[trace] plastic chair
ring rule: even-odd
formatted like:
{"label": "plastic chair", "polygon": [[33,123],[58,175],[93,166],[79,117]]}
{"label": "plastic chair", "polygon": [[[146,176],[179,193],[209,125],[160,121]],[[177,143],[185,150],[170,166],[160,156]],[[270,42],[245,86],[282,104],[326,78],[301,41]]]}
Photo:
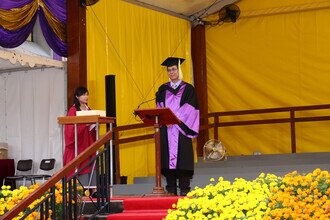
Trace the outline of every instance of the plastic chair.
{"label": "plastic chair", "polygon": [[32,175],[27,176],[27,179],[31,180],[32,183],[35,184],[37,179],[42,179],[42,183],[44,183],[46,179],[50,178],[52,175],[52,173],[50,173],[54,168],[55,167],[56,159],[52,158],[48,159],[45,159],[41,160],[39,168],[38,174]]}
{"label": "plastic chair", "polygon": [[4,178],[3,180],[3,184],[4,186],[6,181],[10,181],[11,183],[15,182],[15,187],[16,185],[16,181],[19,180],[23,180],[23,185],[25,186],[26,181],[26,177],[27,175],[32,173],[33,171],[33,161],[32,159],[29,159],[25,160],[20,160],[18,161],[14,176],[9,176]]}

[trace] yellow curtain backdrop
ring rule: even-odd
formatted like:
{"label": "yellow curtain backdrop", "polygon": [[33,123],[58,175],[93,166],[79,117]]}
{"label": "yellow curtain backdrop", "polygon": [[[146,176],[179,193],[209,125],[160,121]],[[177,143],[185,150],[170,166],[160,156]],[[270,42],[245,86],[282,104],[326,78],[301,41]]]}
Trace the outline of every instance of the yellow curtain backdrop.
{"label": "yellow curtain backdrop", "polygon": [[[90,94],[89,105],[94,109],[105,109],[105,75],[114,74],[116,82],[116,97],[117,125],[125,125],[139,123],[134,119],[133,111],[141,102],[155,98],[155,93],[160,85],[168,80],[166,69],[159,64],[169,56],[179,56],[187,59],[182,66],[184,78],[187,82],[192,82],[191,70],[190,25],[188,21],[124,2],[119,0],[101,1],[87,9],[87,81]],[[120,146],[120,167],[121,175],[128,176],[128,182],[131,183],[134,176],[146,176],[155,174],[155,161],[154,140],[131,143]],[[144,104],[139,108],[150,108],[155,107],[155,100]],[[126,132],[121,137],[130,136],[134,133]],[[146,129],[145,133],[152,133],[154,129]]]}
{"label": "yellow curtain backdrop", "polygon": [[[206,27],[208,91],[209,112],[282,107],[326,104],[330,104],[330,46],[329,42],[330,36],[329,22],[330,18],[330,6],[329,1],[292,0],[288,1],[280,0],[242,0],[237,4],[241,10],[241,16],[236,23],[225,23],[219,26],[211,27]],[[220,128],[219,136],[228,150],[230,155],[249,155],[256,151],[264,153],[291,153],[290,130],[290,124],[272,124],[268,125],[241,126]],[[329,151],[330,142],[328,136],[330,129],[330,122],[296,123],[297,152],[320,152]],[[290,116],[287,114],[274,114],[261,117],[265,118]],[[309,112],[304,114],[313,115],[316,112]],[[324,114],[318,110],[317,114]]]}

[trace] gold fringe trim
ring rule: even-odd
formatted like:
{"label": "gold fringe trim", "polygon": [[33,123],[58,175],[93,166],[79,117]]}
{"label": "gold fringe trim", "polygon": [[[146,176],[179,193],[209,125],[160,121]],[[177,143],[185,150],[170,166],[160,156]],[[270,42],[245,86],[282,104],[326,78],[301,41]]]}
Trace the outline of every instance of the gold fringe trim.
{"label": "gold fringe trim", "polygon": [[35,14],[38,8],[38,0],[34,0],[29,4],[26,5],[21,8],[14,8],[10,10],[6,10],[0,9],[0,25],[4,28],[11,31],[19,29],[29,23]]}

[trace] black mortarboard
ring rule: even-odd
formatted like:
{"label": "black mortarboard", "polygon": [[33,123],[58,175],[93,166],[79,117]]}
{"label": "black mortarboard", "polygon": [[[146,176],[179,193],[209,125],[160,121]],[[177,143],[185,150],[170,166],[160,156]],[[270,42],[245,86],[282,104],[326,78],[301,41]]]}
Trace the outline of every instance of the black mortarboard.
{"label": "black mortarboard", "polygon": [[169,57],[160,65],[165,66],[167,66],[168,67],[176,65],[178,66],[179,65],[179,61],[180,59],[180,64],[182,64],[183,63],[185,59],[181,58],[173,57]]}

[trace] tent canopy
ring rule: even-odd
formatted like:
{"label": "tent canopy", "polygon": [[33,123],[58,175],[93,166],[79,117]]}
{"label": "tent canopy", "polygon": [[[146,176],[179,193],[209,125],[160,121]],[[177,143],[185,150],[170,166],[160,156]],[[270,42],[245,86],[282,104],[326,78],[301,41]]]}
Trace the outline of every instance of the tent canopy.
{"label": "tent canopy", "polygon": [[21,70],[34,68],[57,67],[64,67],[64,63],[61,61],[53,60],[51,56],[46,52],[37,44],[32,42],[27,41],[18,47],[11,49],[4,48],[0,47],[0,73],[5,72],[19,71]]}
{"label": "tent canopy", "polygon": [[202,18],[214,13],[218,11],[224,6],[240,1],[238,0],[189,0],[191,1],[183,0],[122,0],[124,1],[145,7],[172,15],[189,20],[193,21],[197,18]]}

